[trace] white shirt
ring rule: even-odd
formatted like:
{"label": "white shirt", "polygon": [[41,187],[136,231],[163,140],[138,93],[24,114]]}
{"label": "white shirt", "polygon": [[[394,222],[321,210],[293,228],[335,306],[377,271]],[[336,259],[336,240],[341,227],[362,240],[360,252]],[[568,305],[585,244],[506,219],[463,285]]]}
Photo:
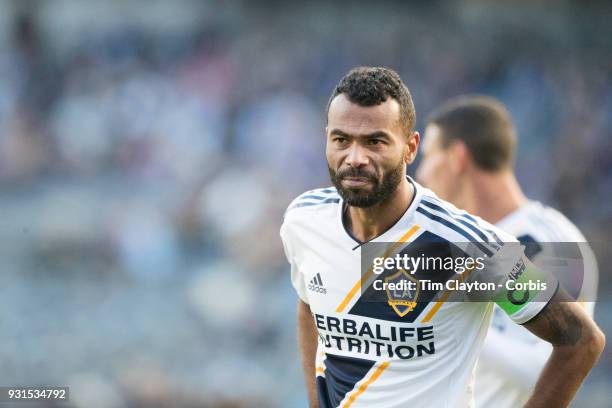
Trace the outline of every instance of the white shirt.
{"label": "white shirt", "polygon": [[[467,407],[472,406],[472,380],[474,367],[488,328],[493,307],[492,302],[452,302],[436,301],[424,292],[411,295],[415,301],[412,309],[386,302],[367,302],[361,292],[361,258],[362,246],[351,237],[343,225],[343,202],[333,187],[306,192],[293,201],[286,212],[281,235],[287,257],[291,265],[291,281],[301,299],[309,304],[320,337],[316,366],[319,403],[321,407]],[[469,242],[472,248],[484,255],[489,269],[505,274],[520,266],[527,277],[532,268],[517,245],[504,245],[516,239],[478,218],[472,216],[437,198],[434,193],[409,179],[415,187],[415,197],[403,216],[387,232],[369,242],[404,242],[408,251],[417,250],[427,253],[440,248],[436,243],[459,245]],[[521,324],[537,315],[557,289],[542,292],[538,302],[528,301],[510,310],[512,320]],[[364,288],[372,289],[366,279]]]}
{"label": "white shirt", "polygon": [[[486,338],[476,370],[475,398],[477,407],[489,407],[510,408],[523,406],[528,399],[539,376],[552,350],[552,346],[534,335],[522,326],[514,324],[501,309],[495,307],[493,321]],[[548,257],[554,256],[554,243],[577,242],[583,257],[585,274],[580,298],[587,301],[584,305],[589,314],[593,316],[595,295],[597,287],[597,265],[594,254],[577,227],[559,212],[536,201],[531,201],[498,222],[496,226],[515,236],[522,242],[533,243],[531,260],[538,266]]]}

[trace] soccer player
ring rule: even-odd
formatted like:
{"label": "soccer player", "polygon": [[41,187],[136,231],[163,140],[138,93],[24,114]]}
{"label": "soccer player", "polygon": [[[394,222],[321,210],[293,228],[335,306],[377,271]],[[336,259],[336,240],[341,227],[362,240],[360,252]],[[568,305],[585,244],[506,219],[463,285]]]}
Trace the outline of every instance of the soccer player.
{"label": "soccer player", "polygon": [[[527,199],[521,190],[513,171],[516,137],[516,133],[509,113],[499,101],[486,96],[462,96],[445,103],[430,115],[425,132],[422,150],[422,161],[417,172],[417,179],[435,192],[438,196],[516,236],[527,248],[525,252],[534,263],[554,255],[554,242],[578,242],[585,268],[585,274],[581,293],[588,313],[592,316],[597,282],[597,264],[593,253],[578,228],[559,212],[538,202]],[[475,384],[475,401],[477,407],[517,407],[525,404],[552,350],[552,346],[529,331],[527,327],[516,326],[500,308],[496,306],[491,328],[488,333],[477,366]]]}
{"label": "soccer player", "polygon": [[[471,245],[470,253],[484,259],[491,272],[513,274],[517,279],[542,275],[516,247],[506,243],[514,238],[495,227],[456,208],[406,176],[406,167],[415,160],[420,137],[414,130],[415,112],[410,93],[396,72],[389,69],[361,67],[350,71],[334,89],[327,108],[326,154],[333,187],[309,191],[296,198],[287,208],[280,234],[291,268],[291,280],[298,294],[298,335],[311,407],[463,407],[472,405],[471,377],[478,355],[489,325],[493,307],[492,302],[446,302],[427,291],[406,291],[399,299],[390,296],[386,302],[369,302],[365,295],[371,293],[369,270],[361,276],[361,252],[375,243],[396,242],[405,251],[417,251],[428,256],[441,256],[465,242]],[[497,302],[511,319],[552,344],[553,351],[528,404],[532,407],[566,406],[600,355],[605,341],[602,333],[578,304],[561,301],[567,299],[551,280],[549,289],[533,290],[530,295],[517,300],[508,293]]]}

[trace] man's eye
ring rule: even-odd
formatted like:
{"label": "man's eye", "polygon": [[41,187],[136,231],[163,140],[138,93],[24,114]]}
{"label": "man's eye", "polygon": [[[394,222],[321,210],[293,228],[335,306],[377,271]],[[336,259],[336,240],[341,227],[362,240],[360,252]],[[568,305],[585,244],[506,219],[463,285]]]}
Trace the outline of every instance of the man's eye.
{"label": "man's eye", "polygon": [[369,141],[368,139],[368,144],[371,145],[377,145],[385,143],[380,139],[370,139]]}
{"label": "man's eye", "polygon": [[337,144],[338,143],[343,144],[347,142],[347,138],[342,137],[338,137],[334,138],[334,140]]}

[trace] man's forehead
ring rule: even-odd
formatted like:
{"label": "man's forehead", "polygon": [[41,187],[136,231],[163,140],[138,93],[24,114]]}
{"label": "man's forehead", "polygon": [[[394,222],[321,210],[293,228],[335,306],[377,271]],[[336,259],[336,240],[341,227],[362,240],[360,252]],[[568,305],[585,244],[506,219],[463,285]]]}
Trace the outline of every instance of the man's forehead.
{"label": "man's forehead", "polygon": [[330,129],[335,128],[347,128],[377,130],[386,128],[391,130],[400,125],[400,107],[398,102],[394,98],[389,98],[384,102],[378,105],[370,106],[361,106],[350,101],[343,93],[332,100],[329,108],[328,117],[328,126]]}

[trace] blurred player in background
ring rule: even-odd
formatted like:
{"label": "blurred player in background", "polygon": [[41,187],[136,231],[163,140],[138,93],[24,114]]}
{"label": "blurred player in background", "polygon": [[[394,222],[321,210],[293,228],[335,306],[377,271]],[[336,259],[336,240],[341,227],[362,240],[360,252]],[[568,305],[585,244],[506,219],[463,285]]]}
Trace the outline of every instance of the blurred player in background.
{"label": "blurred player in background", "polygon": [[[396,72],[385,68],[362,67],[350,71],[334,89],[328,106],[326,136],[326,154],[333,187],[311,190],[295,198],[285,214],[281,235],[291,270],[291,280],[299,298],[297,305],[298,334],[311,407],[463,407],[472,406],[472,375],[480,347],[486,336],[492,311],[491,302],[434,302],[434,294],[405,291],[400,298],[413,307],[400,309],[387,302],[373,302],[361,294],[373,290],[366,277],[361,275],[361,248],[368,242],[406,242],[405,250],[444,257],[454,243],[469,242],[490,267],[489,271],[506,275],[514,271],[527,280],[541,272],[522,254],[503,242],[517,241],[511,235],[454,207],[406,176],[406,166],[414,162],[420,137],[414,130],[415,112],[410,93]],[[606,339],[584,311],[571,301],[551,283],[549,289],[531,291],[527,298],[515,302],[510,293],[503,293],[498,302],[511,319],[554,345],[547,367],[540,375],[537,390],[529,401],[531,407],[566,406],[598,358]],[[439,242],[446,243],[443,254],[437,248]]]}
{"label": "blurred player in background", "polygon": [[[422,150],[422,161],[417,172],[417,179],[442,198],[516,236],[527,248],[526,253],[535,264],[547,256],[554,256],[552,243],[569,242],[579,243],[584,265],[585,275],[580,295],[588,312],[592,317],[597,286],[597,264],[593,253],[579,229],[559,212],[538,202],[527,199],[521,190],[513,171],[516,142],[516,132],[509,114],[503,105],[493,98],[482,96],[463,96],[449,101],[431,114],[426,128]],[[526,402],[552,350],[552,346],[522,327],[514,323],[496,306],[491,328],[486,338],[476,371],[475,399],[477,407],[519,407]]]}

